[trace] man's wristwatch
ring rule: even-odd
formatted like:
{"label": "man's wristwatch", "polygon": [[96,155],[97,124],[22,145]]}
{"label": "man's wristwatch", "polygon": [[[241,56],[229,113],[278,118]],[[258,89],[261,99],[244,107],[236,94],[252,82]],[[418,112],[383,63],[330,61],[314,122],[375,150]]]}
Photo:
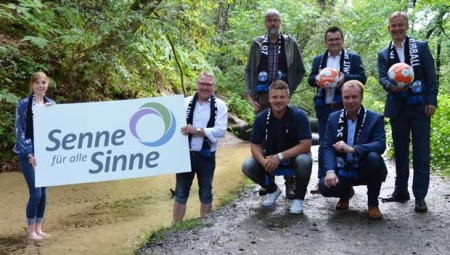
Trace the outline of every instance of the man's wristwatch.
{"label": "man's wristwatch", "polygon": [[281,152],[277,154],[279,160],[282,161],[284,158],[283,154]]}
{"label": "man's wristwatch", "polygon": [[200,135],[201,131],[201,128],[196,128],[196,135]]}

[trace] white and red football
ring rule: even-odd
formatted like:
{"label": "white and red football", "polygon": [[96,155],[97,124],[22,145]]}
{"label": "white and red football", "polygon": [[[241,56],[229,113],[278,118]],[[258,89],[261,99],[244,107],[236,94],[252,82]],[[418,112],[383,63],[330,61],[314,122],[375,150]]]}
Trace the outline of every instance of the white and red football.
{"label": "white and red football", "polygon": [[413,82],[414,78],[414,71],[412,67],[405,63],[396,63],[389,68],[388,73],[388,77],[390,82],[393,86],[402,87],[410,85]]}
{"label": "white and red football", "polygon": [[316,77],[316,82],[318,86],[325,89],[334,88],[336,87],[343,77],[339,71],[333,68],[329,67],[322,69]]}

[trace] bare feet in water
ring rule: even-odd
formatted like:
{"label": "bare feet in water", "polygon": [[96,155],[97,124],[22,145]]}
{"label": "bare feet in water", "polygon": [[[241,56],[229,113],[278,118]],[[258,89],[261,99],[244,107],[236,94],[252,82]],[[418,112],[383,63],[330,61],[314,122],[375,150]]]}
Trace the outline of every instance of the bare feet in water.
{"label": "bare feet in water", "polygon": [[30,233],[32,234],[27,234],[27,239],[29,240],[33,240],[38,241],[43,239],[44,237],[35,233]]}
{"label": "bare feet in water", "polygon": [[40,237],[46,238],[51,237],[51,234],[46,233],[41,231],[42,232],[37,232],[37,235],[42,236]]}

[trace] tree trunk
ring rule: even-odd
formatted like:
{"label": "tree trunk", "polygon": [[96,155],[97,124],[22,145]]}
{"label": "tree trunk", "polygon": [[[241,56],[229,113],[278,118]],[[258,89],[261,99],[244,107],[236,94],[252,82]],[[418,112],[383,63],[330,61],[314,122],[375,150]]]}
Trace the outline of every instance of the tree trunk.
{"label": "tree trunk", "polygon": [[440,81],[441,65],[441,42],[439,41],[437,46],[436,61],[436,67],[437,77],[437,81],[438,85],[440,84],[439,79]]}
{"label": "tree trunk", "polygon": [[187,92],[184,83],[184,73],[180,62],[177,55],[176,49],[169,35],[166,35],[166,39],[167,38],[172,50],[175,60],[177,64],[178,70],[179,68],[181,86],[183,91],[183,93],[185,97],[187,96]]}

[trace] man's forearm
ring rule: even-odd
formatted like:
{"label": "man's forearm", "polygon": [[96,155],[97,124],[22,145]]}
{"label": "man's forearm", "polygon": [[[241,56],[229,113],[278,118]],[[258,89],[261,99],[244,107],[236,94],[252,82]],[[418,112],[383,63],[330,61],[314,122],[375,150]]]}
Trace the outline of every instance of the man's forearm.
{"label": "man's forearm", "polygon": [[301,140],[297,145],[289,149],[284,151],[280,151],[285,159],[289,159],[294,158],[300,154],[307,153],[309,153],[311,148],[312,142],[312,140]]}

